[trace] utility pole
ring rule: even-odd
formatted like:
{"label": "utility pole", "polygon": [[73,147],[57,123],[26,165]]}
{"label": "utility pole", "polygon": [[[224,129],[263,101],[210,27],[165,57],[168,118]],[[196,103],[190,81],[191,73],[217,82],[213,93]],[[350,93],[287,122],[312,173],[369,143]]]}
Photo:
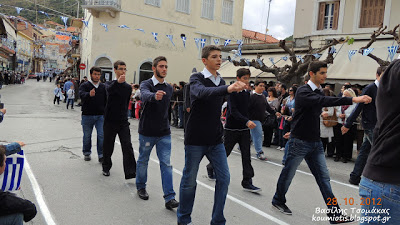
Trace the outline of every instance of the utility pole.
{"label": "utility pole", "polygon": [[265,37],[265,43],[266,41],[268,29],[269,16],[270,12],[270,7],[272,0],[269,0],[269,4],[267,18],[266,30]]}
{"label": "utility pole", "polygon": [[80,7],[79,9],[80,5],[80,0],[77,0],[78,4],[77,9],[77,14],[76,18],[79,18],[79,11]]}
{"label": "utility pole", "polygon": [[36,5],[37,1],[36,3],[37,0],[35,0],[35,8],[36,20],[36,24],[38,24],[38,17],[37,4]]}

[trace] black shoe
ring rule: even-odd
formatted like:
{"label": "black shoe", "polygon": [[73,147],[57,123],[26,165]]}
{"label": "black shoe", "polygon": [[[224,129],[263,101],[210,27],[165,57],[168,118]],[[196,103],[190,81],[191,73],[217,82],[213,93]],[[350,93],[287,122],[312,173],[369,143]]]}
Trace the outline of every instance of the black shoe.
{"label": "black shoe", "polygon": [[332,158],[333,156],[333,154],[331,155],[328,154],[327,157]]}
{"label": "black shoe", "polygon": [[284,214],[288,215],[292,215],[292,211],[285,205],[287,204],[276,204],[272,203],[273,206],[277,209]]}
{"label": "black shoe", "polygon": [[356,181],[351,178],[350,177],[349,182],[350,184],[357,185],[358,186],[360,181],[358,181],[360,180]]}
{"label": "black shoe", "polygon": [[347,159],[343,158],[342,161],[343,163],[347,163],[349,161]]}
{"label": "black shoe", "polygon": [[337,224],[350,223],[357,222],[355,221],[351,217],[344,215],[339,215],[341,216],[329,217],[330,219],[330,224]]}
{"label": "black shoe", "polygon": [[251,192],[256,193],[261,191],[261,188],[259,188],[253,185],[254,184],[251,184],[247,185],[243,185],[243,189],[246,191],[247,191]]}
{"label": "black shoe", "polygon": [[145,188],[141,189],[137,191],[139,197],[144,200],[148,200],[149,198],[149,196]]}
{"label": "black shoe", "polygon": [[103,163],[104,159],[105,158],[101,157],[98,159],[99,163]]}
{"label": "black shoe", "polygon": [[208,176],[208,179],[211,181],[215,181],[216,180],[213,169],[208,169],[210,168],[206,167]]}
{"label": "black shoe", "polygon": [[337,162],[340,160],[340,157],[335,157],[334,161]]}
{"label": "black shoe", "polygon": [[84,155],[84,160],[86,161],[90,161],[91,160],[91,156],[89,155]]}
{"label": "black shoe", "polygon": [[125,175],[125,179],[131,179],[136,177],[136,173],[132,173],[134,174],[129,174]]}
{"label": "black shoe", "polygon": [[110,176],[110,172],[108,171],[102,171],[102,174],[105,176]]}
{"label": "black shoe", "polygon": [[170,210],[174,208],[177,208],[179,206],[179,202],[174,199],[171,200],[165,203],[165,207]]}

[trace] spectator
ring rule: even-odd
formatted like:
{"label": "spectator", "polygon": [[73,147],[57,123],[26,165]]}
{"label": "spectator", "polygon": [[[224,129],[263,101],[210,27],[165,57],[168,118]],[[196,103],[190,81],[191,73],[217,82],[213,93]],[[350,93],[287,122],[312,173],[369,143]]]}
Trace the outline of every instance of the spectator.
{"label": "spectator", "polygon": [[75,109],[73,108],[74,106],[74,102],[75,94],[74,85],[71,85],[69,90],[67,92],[67,103],[66,108],[68,109],[69,104],[71,103],[71,109]]}
{"label": "spectator", "polygon": [[59,84],[57,84],[57,86],[54,90],[54,98],[53,103],[54,105],[56,101],[56,99],[59,106],[60,98],[62,96],[62,92]]}

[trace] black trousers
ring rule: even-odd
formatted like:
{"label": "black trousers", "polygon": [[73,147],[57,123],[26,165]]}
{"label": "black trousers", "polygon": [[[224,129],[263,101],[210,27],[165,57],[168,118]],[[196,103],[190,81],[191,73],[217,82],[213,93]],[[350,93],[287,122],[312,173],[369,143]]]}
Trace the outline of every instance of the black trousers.
{"label": "black trousers", "polygon": [[58,105],[60,101],[60,97],[55,96],[53,102],[54,105],[57,99],[57,101]]}
{"label": "black trousers", "polygon": [[[356,125],[352,125],[347,133],[343,135],[337,135],[338,136],[336,142],[336,157],[340,159],[341,157],[345,159],[350,160],[352,159],[353,147],[354,140],[356,135]],[[336,134],[335,137],[336,138]]]}
{"label": "black trousers", "polygon": [[129,126],[129,122],[125,121],[121,122],[116,122],[104,121],[104,125],[103,128],[104,132],[103,155],[104,160],[102,164],[103,170],[108,172],[112,166],[112,162],[111,157],[113,153],[114,149],[114,145],[116,136],[118,134],[121,145],[123,156],[123,166],[125,175],[125,179],[129,179],[135,177],[136,173],[136,162],[131,141],[131,138]]}
{"label": "black trousers", "polygon": [[[251,164],[250,146],[250,142],[251,138],[249,130],[239,131],[235,131],[225,130],[224,140],[224,144],[227,156],[228,157],[231,153],[235,145],[236,145],[238,142],[241,153],[243,171],[243,175],[242,186],[246,186],[253,183],[251,179],[254,177],[254,170]],[[207,166],[208,169],[212,168],[212,166],[210,162]]]}
{"label": "black trousers", "polygon": [[268,147],[272,146],[271,145],[271,143],[273,135],[274,128],[269,126],[264,126],[263,124],[263,128],[264,136],[263,146]]}
{"label": "black trousers", "polygon": [[326,149],[327,153],[327,157],[328,156],[332,157],[334,155],[335,147],[335,146],[334,142],[333,137],[331,142],[329,142],[329,138],[321,138],[321,140],[323,145],[324,153]]}

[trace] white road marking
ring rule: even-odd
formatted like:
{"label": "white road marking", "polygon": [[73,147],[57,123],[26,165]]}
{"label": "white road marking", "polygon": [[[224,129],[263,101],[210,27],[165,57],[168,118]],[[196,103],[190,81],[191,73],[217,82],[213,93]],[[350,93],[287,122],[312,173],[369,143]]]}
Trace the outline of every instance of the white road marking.
{"label": "white road marking", "polygon": [[[263,217],[280,225],[289,225],[289,224],[270,215],[245,202],[238,199],[228,194],[227,197],[227,198],[236,203],[258,214]],[[215,192],[215,189],[212,187],[198,180],[196,180],[197,184],[198,184],[214,192]],[[173,167],[173,171],[177,174],[181,176],[183,175],[182,172],[174,168]],[[158,164],[159,164],[159,161],[150,157],[150,160]],[[114,142],[120,145],[121,145],[120,142],[116,141]],[[137,152],[138,153],[139,152],[135,150],[135,152]]]}
{"label": "white road marking", "polygon": [[41,212],[47,225],[56,225],[56,224],[45,201],[44,196],[43,196],[39,185],[33,173],[26,157],[25,155],[25,160],[24,164],[25,166],[25,170],[32,185],[33,190]]}

